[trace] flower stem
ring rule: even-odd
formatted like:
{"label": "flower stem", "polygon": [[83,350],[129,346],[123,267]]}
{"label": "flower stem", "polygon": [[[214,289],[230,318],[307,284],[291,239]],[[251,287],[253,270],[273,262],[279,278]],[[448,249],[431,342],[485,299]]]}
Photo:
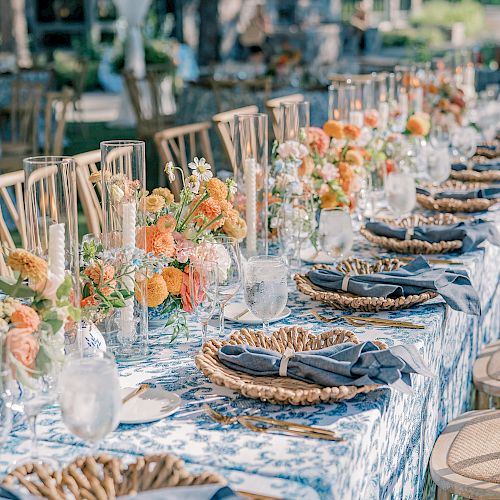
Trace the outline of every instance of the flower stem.
{"label": "flower stem", "polygon": [[184,229],[187,224],[191,219],[196,211],[203,202],[209,197],[209,193],[205,193],[201,199],[200,197],[200,199],[188,214],[185,219],[181,224],[178,231],[181,232],[183,228]]}
{"label": "flower stem", "polygon": [[196,237],[198,237],[213,224],[219,220],[223,217],[223,214],[221,213],[214,219],[205,224],[197,233]]}

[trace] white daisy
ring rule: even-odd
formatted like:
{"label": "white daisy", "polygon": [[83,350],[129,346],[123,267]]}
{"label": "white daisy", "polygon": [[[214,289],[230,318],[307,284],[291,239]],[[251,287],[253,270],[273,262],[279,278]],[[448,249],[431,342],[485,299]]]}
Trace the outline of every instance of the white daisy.
{"label": "white daisy", "polygon": [[207,181],[214,176],[211,171],[211,165],[206,162],[205,158],[201,158],[195,157],[192,162],[187,165],[193,170],[193,174],[198,177],[202,181]]}
{"label": "white daisy", "polygon": [[174,182],[175,180],[175,168],[173,162],[169,161],[165,166],[165,168],[164,170],[167,175],[170,182]]}

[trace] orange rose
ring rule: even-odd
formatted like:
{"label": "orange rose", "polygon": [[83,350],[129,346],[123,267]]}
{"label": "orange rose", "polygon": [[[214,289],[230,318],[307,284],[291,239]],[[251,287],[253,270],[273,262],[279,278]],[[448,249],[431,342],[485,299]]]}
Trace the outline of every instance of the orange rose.
{"label": "orange rose", "polygon": [[356,140],[360,135],[361,131],[359,127],[353,124],[346,124],[344,127],[344,134],[346,139],[351,140]]}
{"label": "orange rose", "polygon": [[406,128],[412,135],[417,136],[425,136],[429,133],[430,127],[430,122],[428,118],[421,114],[415,114],[410,116],[407,122]]}
{"label": "orange rose", "polygon": [[378,111],[374,109],[370,109],[372,110],[367,110],[364,115],[364,123],[367,127],[371,128],[375,128],[378,126],[379,116]]}
{"label": "orange rose", "polygon": [[[106,283],[114,279],[115,271],[112,265],[102,265],[102,271],[101,270],[101,266],[96,264],[85,269],[84,274],[90,278],[96,285],[100,283],[102,277],[102,283]],[[101,272],[103,273],[101,277]]]}
{"label": "orange rose", "polygon": [[363,165],[364,158],[363,160],[363,155],[360,151],[356,150],[348,150],[345,156],[345,160],[352,165],[361,166]]}
{"label": "orange rose", "polygon": [[329,209],[337,207],[338,205],[336,193],[330,190],[329,190],[322,194],[320,198],[321,206],[322,209]]}
{"label": "orange rose", "polygon": [[40,319],[36,311],[29,307],[21,304],[17,308],[11,316],[11,321],[14,326],[19,329],[23,329],[28,331],[31,333],[35,332],[38,328],[40,324]]}
{"label": "orange rose", "polygon": [[339,122],[335,120],[328,120],[323,126],[323,131],[330,137],[335,139],[339,139],[339,140],[344,138],[344,129],[343,125]]}
{"label": "orange rose", "polygon": [[8,331],[6,338],[6,344],[7,348],[16,359],[27,368],[33,369],[35,366],[36,358],[39,351],[39,345],[36,339],[28,329],[15,328]]}

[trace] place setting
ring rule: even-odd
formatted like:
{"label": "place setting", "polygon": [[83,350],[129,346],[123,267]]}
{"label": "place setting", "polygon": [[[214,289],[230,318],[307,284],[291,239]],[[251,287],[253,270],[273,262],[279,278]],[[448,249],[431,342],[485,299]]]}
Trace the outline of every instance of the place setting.
{"label": "place setting", "polygon": [[[495,454],[498,414],[499,305],[500,99],[496,66],[483,42],[458,40],[474,32],[468,17],[484,18],[481,4],[439,6],[432,0],[420,6],[370,5],[305,5],[291,1],[286,9],[269,2],[177,2],[109,0],[79,10],[65,0],[42,14],[39,5],[4,7],[14,29],[0,32],[7,52],[0,54],[0,279],[0,499],[145,499],[228,500],[329,499],[446,497],[493,498],[500,488]],[[414,41],[430,29],[452,38],[445,43]],[[413,49],[402,56],[401,40],[408,38]],[[452,28],[442,15],[452,9],[455,17]],[[370,46],[377,47],[377,61],[369,59]],[[65,25],[64,36],[51,39]]]}

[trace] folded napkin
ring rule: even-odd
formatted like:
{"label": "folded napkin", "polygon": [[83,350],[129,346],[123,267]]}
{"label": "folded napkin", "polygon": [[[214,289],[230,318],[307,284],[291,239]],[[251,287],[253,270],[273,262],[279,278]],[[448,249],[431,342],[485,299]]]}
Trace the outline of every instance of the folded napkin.
{"label": "folded napkin", "polygon": [[177,500],[181,498],[184,500],[236,500],[240,498],[232,489],[227,486],[209,484],[207,485],[200,485],[173,487],[147,491],[133,495],[120,497],[121,500]]}
{"label": "folded napkin", "polygon": [[400,345],[381,350],[372,342],[357,344],[348,342],[331,346],[320,350],[296,352],[288,348],[284,354],[263,348],[246,345],[223,345],[218,352],[219,361],[229,368],[256,376],[285,376],[306,382],[326,386],[354,385],[358,387],[374,384],[390,385],[404,392],[411,392],[410,373],[417,373],[426,376],[432,376],[414,345]]}
{"label": "folded napkin", "polygon": [[[494,170],[500,170],[500,162],[496,161],[491,161],[493,162],[475,163],[473,165],[472,170],[480,172]],[[452,165],[452,169],[456,171],[460,171],[467,170],[467,165],[462,163],[456,163]]]}
{"label": "folded napkin", "polygon": [[334,269],[316,269],[309,272],[308,277],[313,284],[325,290],[332,291],[342,290],[360,296],[395,298],[431,291],[437,292],[451,308],[475,315],[480,315],[480,301],[477,293],[472,286],[466,271],[430,267],[426,260],[419,256],[411,262],[397,270],[372,274],[348,276]]}
{"label": "folded napkin", "polygon": [[463,244],[459,251],[466,252],[473,250],[483,241],[487,240],[497,246],[500,246],[500,234],[494,223],[480,219],[444,225],[425,225],[409,228],[405,228],[394,226],[381,222],[368,222],[365,228],[376,235],[403,240],[411,239],[433,243],[444,241],[461,240]]}
{"label": "folded napkin", "polygon": [[434,199],[451,198],[460,200],[464,200],[480,198],[493,200],[494,199],[500,198],[500,186],[495,188],[487,188],[471,190],[456,190],[444,191],[434,194]]}

